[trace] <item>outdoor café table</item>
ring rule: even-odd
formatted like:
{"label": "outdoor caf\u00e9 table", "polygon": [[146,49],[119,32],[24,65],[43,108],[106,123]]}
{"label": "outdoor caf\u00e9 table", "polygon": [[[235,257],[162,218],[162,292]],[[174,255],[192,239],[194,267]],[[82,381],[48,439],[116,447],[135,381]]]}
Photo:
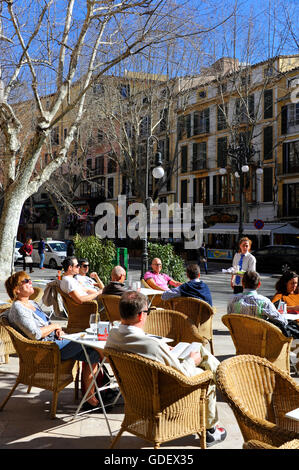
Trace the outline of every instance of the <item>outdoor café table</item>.
{"label": "outdoor caf\u00e9 table", "polygon": [[157,294],[162,294],[166,291],[162,290],[158,290],[144,287],[145,288],[140,288],[140,293],[149,297],[149,307],[150,307],[153,300]]}
{"label": "outdoor caf\u00e9 table", "polygon": [[[85,347],[91,347],[103,351],[107,342],[104,340],[98,341],[96,334],[89,334],[85,332],[78,332],[80,333],[68,334],[64,333],[63,338],[81,344],[92,375],[92,380],[83,397],[77,409],[73,418],[74,419],[77,417],[82,406],[87,400],[87,397],[93,384],[95,387],[97,396],[100,402],[110,435],[112,438],[112,434],[108,418],[106,413],[105,406],[103,402],[102,397],[100,392],[109,389],[118,388],[118,385],[114,377],[110,379],[110,383],[107,385],[99,388],[96,380],[97,376],[103,365],[106,360],[105,356],[100,363],[96,374],[94,374],[90,360]],[[121,392],[120,391],[112,403],[113,406],[117,401],[119,397]],[[79,414],[84,414],[90,411],[86,411]]]}

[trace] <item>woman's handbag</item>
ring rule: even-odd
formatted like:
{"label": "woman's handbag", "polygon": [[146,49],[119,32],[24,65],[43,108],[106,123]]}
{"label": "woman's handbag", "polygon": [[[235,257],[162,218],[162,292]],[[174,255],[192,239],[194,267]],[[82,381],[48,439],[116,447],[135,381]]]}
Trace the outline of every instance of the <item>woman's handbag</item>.
{"label": "woman's handbag", "polygon": [[33,263],[32,257],[30,256],[25,256],[25,263],[29,264],[32,263]]}

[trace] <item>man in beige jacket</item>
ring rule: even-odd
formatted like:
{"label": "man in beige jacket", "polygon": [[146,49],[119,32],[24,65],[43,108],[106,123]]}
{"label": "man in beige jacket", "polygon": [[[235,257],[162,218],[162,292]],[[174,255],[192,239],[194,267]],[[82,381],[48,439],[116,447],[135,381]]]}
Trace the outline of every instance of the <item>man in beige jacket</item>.
{"label": "man in beige jacket", "polygon": [[[189,377],[200,374],[204,370],[211,370],[215,379],[215,375],[219,361],[205,349],[201,343],[198,343],[198,351],[189,353],[191,355],[181,362],[171,352],[171,348],[166,342],[161,339],[146,335],[144,331],[144,327],[149,313],[147,301],[147,297],[140,293],[135,291],[129,291],[121,295],[119,306],[121,321],[121,325],[117,328],[113,328],[110,332],[105,346],[126,352],[135,353],[152,360],[157,361],[168,366],[173,367]],[[209,386],[207,398],[207,420],[206,424],[207,430],[207,448],[224,440],[226,436],[226,431],[218,425],[218,417],[216,403],[216,390],[215,383]]]}

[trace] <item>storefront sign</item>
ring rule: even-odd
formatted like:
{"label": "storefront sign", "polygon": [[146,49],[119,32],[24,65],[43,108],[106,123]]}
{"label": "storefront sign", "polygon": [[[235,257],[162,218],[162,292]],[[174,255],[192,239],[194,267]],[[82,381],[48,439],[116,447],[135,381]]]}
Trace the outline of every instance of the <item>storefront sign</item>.
{"label": "storefront sign", "polygon": [[233,257],[233,250],[217,249],[208,249],[207,251],[208,255],[208,259],[212,259],[217,260],[215,259],[226,260],[231,260]]}

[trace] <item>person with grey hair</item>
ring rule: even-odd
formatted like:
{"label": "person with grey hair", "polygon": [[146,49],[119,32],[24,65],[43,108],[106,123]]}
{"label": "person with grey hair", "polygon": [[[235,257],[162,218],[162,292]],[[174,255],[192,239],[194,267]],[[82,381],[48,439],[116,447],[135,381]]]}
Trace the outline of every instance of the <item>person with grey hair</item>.
{"label": "person with grey hair", "polygon": [[213,374],[214,382],[209,385],[207,396],[206,423],[206,432],[207,448],[224,440],[227,434],[225,430],[218,425],[218,416],[216,402],[216,394],[215,377],[219,362],[201,343],[198,343],[198,350],[191,352],[189,356],[181,362],[176,356],[171,353],[172,348],[162,339],[150,336],[145,334],[144,329],[150,311],[148,307],[147,297],[139,292],[135,291],[127,291],[120,297],[119,307],[121,322],[120,327],[111,329],[106,343],[106,347],[125,352],[134,353],[149,359],[174,368],[188,377],[200,374],[204,370],[210,370]]}
{"label": "person with grey hair", "polygon": [[124,282],[126,278],[126,271],[123,267],[118,265],[113,268],[111,274],[111,280],[107,286],[105,286],[102,293],[108,295],[122,295],[123,293],[127,291]]}

